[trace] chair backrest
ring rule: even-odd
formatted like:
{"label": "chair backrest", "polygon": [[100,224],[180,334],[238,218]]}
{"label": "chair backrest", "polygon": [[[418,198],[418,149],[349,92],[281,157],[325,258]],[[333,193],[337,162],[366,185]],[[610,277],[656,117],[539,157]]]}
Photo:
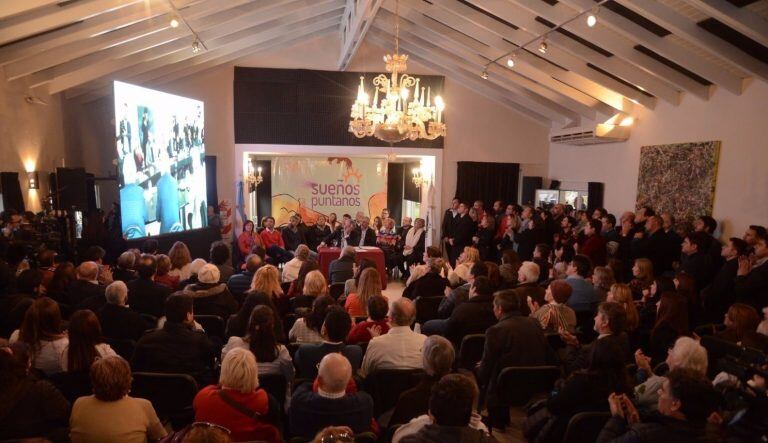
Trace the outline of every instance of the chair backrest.
{"label": "chair backrest", "polygon": [[435,296],[431,297],[417,297],[415,300],[415,305],[417,313],[416,322],[422,324],[429,320],[435,319],[439,318],[438,310],[441,300],[445,297],[439,296]]}
{"label": "chair backrest", "polygon": [[464,336],[460,345],[458,359],[458,368],[472,370],[478,362],[482,359],[485,341],[485,334],[471,334]]}
{"label": "chair backrest", "polygon": [[603,428],[610,417],[609,412],[582,412],[573,416],[570,420],[568,424],[563,442],[566,443],[591,443],[595,441]]}
{"label": "chair backrest", "polygon": [[105,338],[104,341],[106,343],[119,355],[125,359],[130,361],[132,357],[135,350],[136,345],[136,341],[128,339],[123,339]]}
{"label": "chair backrest", "polygon": [[376,434],[372,432],[363,432],[365,433],[356,434],[354,437],[354,442],[357,443],[376,443],[378,442],[378,438]]}
{"label": "chair backrest", "polygon": [[417,385],[421,379],[425,376],[425,372],[421,369],[379,369],[367,375],[364,382],[364,390],[370,394],[374,401],[374,416],[378,416],[388,410],[394,407],[401,393]]}
{"label": "chair backrest", "polygon": [[284,411],[284,406],[286,397],[286,393],[288,384],[286,378],[281,374],[261,374],[259,377],[259,386],[273,396],[278,403],[281,411]]}
{"label": "chair backrest", "polygon": [[226,342],[225,331],[225,323],[224,319],[216,315],[194,315],[194,320],[198,322],[203,328],[208,337],[219,337],[222,343]]}
{"label": "chair backrest", "polygon": [[725,328],[724,324],[718,324],[711,323],[707,324],[701,325],[695,328],[694,331],[698,336],[703,337],[713,335],[720,331],[724,330]]}
{"label": "chair backrest", "polygon": [[72,404],[78,397],[85,396],[92,394],[92,386],[88,370],[81,370],[79,371],[72,371],[62,372],[49,376],[49,380],[62,394]]}
{"label": "chair backrest", "polygon": [[335,283],[332,283],[329,288],[329,295],[336,300],[338,300],[340,296],[344,293],[345,286],[345,282],[339,282]]}
{"label": "chair backrest", "polygon": [[548,393],[553,387],[556,380],[561,377],[561,371],[559,367],[555,366],[532,366],[530,367],[506,367],[501,370],[498,377],[497,389],[499,389],[499,397],[503,405],[512,407],[525,405],[534,395],[539,394]]}
{"label": "chair backrest", "polygon": [[597,338],[598,334],[594,329],[594,323],[595,311],[580,311],[576,312],[577,322],[577,329],[582,335],[581,339],[585,343],[590,342]]}
{"label": "chair backrest", "polygon": [[158,318],[152,315],[145,313],[140,313],[141,318],[147,323],[148,328],[157,328],[158,322]]}
{"label": "chair backrest", "polygon": [[190,419],[194,417],[194,413],[192,409],[192,403],[198,391],[198,387],[194,378],[187,374],[140,372],[134,372],[131,392],[132,396],[146,399],[150,401],[161,420],[168,419],[175,421],[182,419]]}

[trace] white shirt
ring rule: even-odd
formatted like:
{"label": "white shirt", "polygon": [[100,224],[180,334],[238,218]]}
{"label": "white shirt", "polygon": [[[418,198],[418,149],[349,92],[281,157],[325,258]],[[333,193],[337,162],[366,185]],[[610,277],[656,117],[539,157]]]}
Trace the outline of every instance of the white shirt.
{"label": "white shirt", "polygon": [[424,231],[422,228],[417,229],[415,228],[411,228],[406,235],[405,246],[410,247],[403,251],[403,255],[407,256],[411,254],[418,243]]}
{"label": "white shirt", "polygon": [[297,258],[294,258],[284,264],[282,275],[282,282],[287,283],[292,282],[298,278],[298,275],[303,262]]}
{"label": "white shirt", "polygon": [[[292,381],[294,376],[294,369],[292,360],[286,347],[282,344],[278,344],[278,356],[271,362],[261,362],[257,361],[258,374],[282,374],[288,382]],[[232,336],[222,350],[221,359],[223,362],[226,353],[234,349],[238,348],[250,350],[249,343],[240,337]]]}
{"label": "white shirt", "polygon": [[393,326],[388,333],[372,339],[369,343],[360,370],[360,375],[363,377],[377,369],[423,369],[422,350],[426,336],[415,332],[406,326]]}
{"label": "white shirt", "polygon": [[[33,367],[42,371],[48,375],[55,374],[61,372],[61,360],[63,351],[68,347],[69,342],[67,335],[52,341],[41,341],[39,351],[32,356],[32,363]],[[11,345],[19,340],[19,330],[15,330],[12,334],[9,341]]]}

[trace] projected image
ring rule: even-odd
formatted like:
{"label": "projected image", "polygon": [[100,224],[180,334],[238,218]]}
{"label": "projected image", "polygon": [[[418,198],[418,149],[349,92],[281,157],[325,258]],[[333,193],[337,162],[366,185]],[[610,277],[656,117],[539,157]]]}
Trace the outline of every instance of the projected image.
{"label": "projected image", "polygon": [[119,179],[123,236],[129,239],[206,227],[207,222],[206,183],[204,137],[204,102],[120,82],[114,82],[116,146],[118,158]]}

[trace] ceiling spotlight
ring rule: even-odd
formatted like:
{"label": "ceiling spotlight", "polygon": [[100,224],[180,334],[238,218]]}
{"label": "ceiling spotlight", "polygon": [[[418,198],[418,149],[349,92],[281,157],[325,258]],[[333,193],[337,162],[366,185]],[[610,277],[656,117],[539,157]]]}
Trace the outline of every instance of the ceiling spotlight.
{"label": "ceiling spotlight", "polygon": [[513,68],[515,65],[515,63],[514,56],[510,56],[507,60],[507,65],[509,68]]}
{"label": "ceiling spotlight", "polygon": [[171,17],[170,23],[169,23],[172,28],[177,28],[179,25],[179,20],[177,16],[175,15]]}
{"label": "ceiling spotlight", "polygon": [[484,69],[481,74],[481,77],[484,79],[488,79],[488,74],[487,70]]}
{"label": "ceiling spotlight", "polygon": [[586,21],[589,28],[594,27],[597,23],[598,7],[594,7],[592,11],[587,17]]}
{"label": "ceiling spotlight", "polygon": [[201,45],[199,41],[197,40],[195,40],[192,45],[192,52],[196,54],[200,52],[201,50]]}
{"label": "ceiling spotlight", "polygon": [[538,48],[538,51],[543,54],[546,54],[548,47],[546,40],[546,38],[542,40]]}

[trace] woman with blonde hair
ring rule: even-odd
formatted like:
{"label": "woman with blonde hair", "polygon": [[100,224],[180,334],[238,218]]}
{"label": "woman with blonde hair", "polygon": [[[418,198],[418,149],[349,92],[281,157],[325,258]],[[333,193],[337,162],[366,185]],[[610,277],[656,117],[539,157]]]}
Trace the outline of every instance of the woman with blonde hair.
{"label": "woman with blonde hair", "polygon": [[375,268],[367,268],[361,273],[359,282],[356,293],[351,293],[348,297],[344,305],[345,308],[351,317],[362,317],[368,315],[367,308],[369,299],[374,296],[378,295],[382,295],[380,274]]}
{"label": "woman with blonde hair", "polygon": [[633,299],[639,300],[643,298],[643,292],[649,289],[654,282],[654,271],[652,262],[646,258],[640,258],[635,260],[634,266],[632,268],[633,279],[630,281],[629,286],[632,289]]}
{"label": "woman with blonde hair", "polygon": [[310,259],[310,250],[308,246],[304,244],[299,244],[295,251],[295,256],[284,265],[282,273],[282,282],[287,283],[295,281],[298,277],[302,264]]}
{"label": "woman with blonde hair", "polygon": [[284,294],[280,284],[280,275],[278,269],[272,265],[265,265],[258,269],[253,278],[250,289],[250,292],[260,292],[271,297],[276,300]]}
{"label": "woman with blonde hair", "polygon": [[[269,394],[259,386],[258,365],[253,353],[244,348],[236,348],[227,353],[222,362],[219,384],[206,386],[195,397],[193,404],[196,421],[211,423],[229,430],[232,441],[260,441],[277,442],[282,441],[278,430],[266,420],[268,416],[279,411],[269,411]],[[242,408],[247,408],[253,417],[244,417]]]}
{"label": "woman with blonde hair", "polygon": [[156,256],[157,264],[157,271],[154,280],[157,283],[168,287],[175,291],[178,288],[180,280],[179,276],[170,275],[170,273],[172,266],[169,256],[164,254],[160,254]]}
{"label": "woman with blonde hair", "polygon": [[294,297],[291,300],[292,307],[294,311],[300,308],[311,308],[314,301],[318,296],[326,295],[328,287],[327,281],[323,275],[319,270],[312,270],[306,274],[302,288],[302,294]]}
{"label": "woman with blonde hair", "polygon": [[610,286],[607,296],[606,301],[620,304],[624,309],[626,313],[626,332],[632,332],[638,328],[640,321],[639,314],[634,302],[632,292],[630,288],[627,284],[620,283],[616,283]]}
{"label": "woman with blonde hair", "polygon": [[171,262],[171,269],[168,274],[172,276],[178,276],[180,281],[184,281],[189,279],[191,275],[191,266],[192,259],[191,254],[186,244],[180,241],[176,241],[172,246],[169,251],[168,255]]}
{"label": "woman with blonde hair", "polygon": [[455,268],[448,276],[448,280],[452,287],[458,286],[462,282],[468,281],[471,268],[476,262],[480,261],[479,249],[473,247],[467,246],[457,259],[457,264]]}

